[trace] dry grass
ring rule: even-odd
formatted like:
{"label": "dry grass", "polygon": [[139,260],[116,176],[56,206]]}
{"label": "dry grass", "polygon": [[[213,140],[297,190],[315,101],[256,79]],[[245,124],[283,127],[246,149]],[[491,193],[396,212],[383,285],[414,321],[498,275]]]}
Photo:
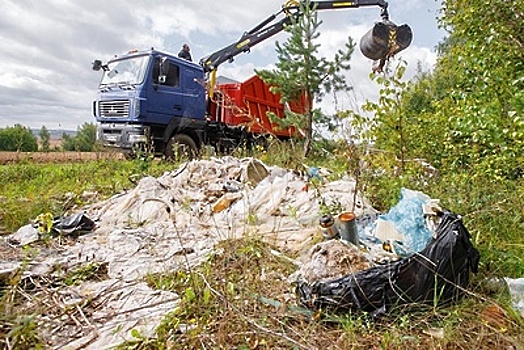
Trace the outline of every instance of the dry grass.
{"label": "dry grass", "polygon": [[123,345],[121,349],[291,349],[406,349],[410,348],[439,349],[522,349],[524,342],[521,332],[524,321],[507,306],[502,306],[483,296],[480,300],[471,296],[456,305],[440,309],[419,305],[391,311],[379,320],[359,311],[331,314],[303,309],[297,306],[293,288],[286,279],[296,268],[289,260],[274,255],[272,247],[254,237],[238,240],[229,240],[218,245],[218,252],[206,263],[191,271],[179,272],[173,274],[148,276],[150,285],[160,288],[175,291],[182,297],[179,307],[167,316],[163,324],[159,327],[157,341],[141,339]]}

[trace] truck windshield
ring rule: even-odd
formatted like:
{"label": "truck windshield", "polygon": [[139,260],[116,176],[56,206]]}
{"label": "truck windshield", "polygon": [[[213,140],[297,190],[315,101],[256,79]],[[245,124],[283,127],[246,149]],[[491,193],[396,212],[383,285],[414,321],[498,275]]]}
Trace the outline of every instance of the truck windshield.
{"label": "truck windshield", "polygon": [[149,56],[140,56],[121,60],[113,61],[108,63],[109,70],[105,73],[100,84],[101,87],[111,85],[119,85],[123,84],[128,85],[141,84],[144,78],[149,60]]}

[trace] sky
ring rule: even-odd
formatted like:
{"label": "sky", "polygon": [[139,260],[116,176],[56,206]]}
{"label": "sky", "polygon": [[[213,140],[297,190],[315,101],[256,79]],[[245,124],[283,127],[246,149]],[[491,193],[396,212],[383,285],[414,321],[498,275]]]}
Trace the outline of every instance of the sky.
{"label": "sky", "polygon": [[[236,41],[241,35],[281,8],[285,0],[133,0],[0,0],[0,128],[17,124],[38,129],[45,125],[47,129],[76,130],[84,124],[95,122],[91,109],[102,73],[91,70],[93,59],[100,59],[105,62],[115,55],[134,49],[144,50],[151,48],[177,53],[185,42],[190,45],[194,61]],[[407,23],[413,31],[413,41],[410,47],[397,55],[392,64],[401,58],[408,62],[406,78],[412,77],[419,66],[426,70],[432,69],[436,60],[435,48],[447,33],[438,28],[437,19],[440,6],[440,0],[389,0],[390,20],[399,25]],[[377,5],[358,8],[319,12],[319,18],[323,23],[320,28],[320,54],[329,59],[343,46],[349,35],[357,42],[380,18],[380,9]],[[357,109],[366,100],[377,100],[379,87],[368,77],[374,64],[356,49],[351,62],[351,69],[346,75],[348,81],[353,87],[353,92],[335,96],[326,96],[320,105],[326,113],[349,108]],[[274,41],[285,42],[289,34],[282,32],[252,48],[251,53],[238,55],[232,64],[225,63],[219,67],[218,74],[241,82],[254,74],[254,69],[271,69],[277,61]]]}

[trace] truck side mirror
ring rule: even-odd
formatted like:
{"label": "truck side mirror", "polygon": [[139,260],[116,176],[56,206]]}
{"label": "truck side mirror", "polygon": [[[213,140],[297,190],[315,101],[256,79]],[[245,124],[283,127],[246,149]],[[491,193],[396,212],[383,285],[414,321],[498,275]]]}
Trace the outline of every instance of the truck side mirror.
{"label": "truck side mirror", "polygon": [[98,70],[103,69],[105,71],[109,70],[107,65],[103,65],[101,60],[94,60],[92,65],[92,69],[95,71],[100,71]]}
{"label": "truck side mirror", "polygon": [[94,60],[94,62],[92,64],[92,68],[94,71],[98,71],[100,70],[102,65],[102,61],[100,60]]}

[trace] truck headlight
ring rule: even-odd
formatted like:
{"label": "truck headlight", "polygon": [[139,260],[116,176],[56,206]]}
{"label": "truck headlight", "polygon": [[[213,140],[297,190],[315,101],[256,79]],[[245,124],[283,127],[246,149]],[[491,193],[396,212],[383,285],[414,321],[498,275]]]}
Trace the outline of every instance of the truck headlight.
{"label": "truck headlight", "polygon": [[132,134],[128,135],[128,141],[133,144],[136,143],[146,143],[147,141],[147,136],[145,135],[135,134]]}

